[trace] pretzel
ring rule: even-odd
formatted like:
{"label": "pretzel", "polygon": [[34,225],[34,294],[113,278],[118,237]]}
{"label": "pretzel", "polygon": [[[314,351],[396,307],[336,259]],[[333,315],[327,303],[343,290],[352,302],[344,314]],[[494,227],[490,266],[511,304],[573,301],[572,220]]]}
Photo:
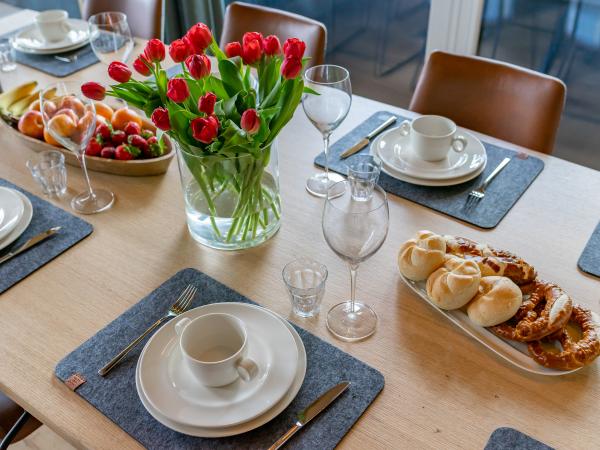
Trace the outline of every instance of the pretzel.
{"label": "pretzel", "polygon": [[534,285],[528,285],[527,289],[532,291],[529,297],[524,299],[523,303],[515,315],[508,321],[489,328],[496,334],[502,338],[525,342],[538,340],[564,328],[572,313],[572,300],[561,288],[554,284],[538,280]]}
{"label": "pretzel", "polygon": [[483,276],[506,276],[518,285],[524,285],[533,282],[536,278],[537,274],[534,268],[518,256],[508,251],[494,248],[484,244],[480,244],[476,242],[466,238],[451,236],[444,236],[446,243],[446,252],[467,259],[473,259],[479,266]]}
{"label": "pretzel", "polygon": [[528,349],[531,356],[536,362],[546,367],[561,370],[572,370],[583,366],[591,362],[600,355],[600,338],[598,334],[600,325],[595,321],[592,312],[578,305],[573,306],[570,321],[580,326],[583,334],[581,339],[577,341],[573,340],[566,330],[562,329],[543,340],[546,342],[558,341],[562,347],[562,351],[558,352],[548,351],[544,349],[540,340],[533,341],[528,343]]}

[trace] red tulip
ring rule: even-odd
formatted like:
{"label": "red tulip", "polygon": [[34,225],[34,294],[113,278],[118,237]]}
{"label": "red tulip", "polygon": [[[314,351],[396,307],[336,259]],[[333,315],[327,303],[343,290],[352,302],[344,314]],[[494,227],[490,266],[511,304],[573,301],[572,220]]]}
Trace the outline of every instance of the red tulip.
{"label": "red tulip", "polygon": [[262,50],[262,46],[263,38],[262,34],[258,32],[246,32],[243,36],[242,42],[244,46],[250,42],[253,41],[258,41],[260,45],[261,50]]}
{"label": "red tulip", "polygon": [[208,115],[212,115],[214,111],[214,107],[217,100],[217,98],[215,94],[211,92],[208,92],[200,98],[198,104],[198,109]]}
{"label": "red tulip", "polygon": [[168,113],[167,109],[162,107],[157,107],[153,112],[151,116],[151,120],[158,128],[164,131],[169,131],[171,127]]}
{"label": "red tulip", "polygon": [[198,23],[192,27],[186,32],[186,37],[189,41],[194,53],[202,54],[205,50],[212,42],[212,35],[210,30],[204,23]]}
{"label": "red tulip", "polygon": [[297,77],[300,72],[302,68],[302,63],[301,59],[293,57],[286,57],[281,67],[281,73],[285,79],[291,79]]}
{"label": "red tulip", "polygon": [[231,58],[237,56],[242,56],[242,47],[240,43],[236,41],[227,44],[225,48],[225,52],[228,58]]}
{"label": "red tulip", "polygon": [[263,42],[264,51],[266,55],[271,56],[281,53],[281,45],[278,37],[274,35],[270,35],[265,38]]}
{"label": "red tulip", "polygon": [[176,103],[180,103],[184,101],[189,97],[190,93],[189,88],[185,79],[181,78],[173,78],[168,81],[167,88],[167,97]]}
{"label": "red tulip", "polygon": [[191,128],[193,137],[197,140],[203,143],[208,144],[214,140],[218,134],[219,125],[218,120],[213,116],[206,118],[199,118],[193,119],[190,123]]}
{"label": "red tulip", "polygon": [[104,99],[106,90],[103,86],[96,82],[86,82],[81,86],[81,90],[84,96],[93,100],[100,101]]}
{"label": "red tulip", "polygon": [[306,48],[306,44],[302,41],[296,38],[288,38],[284,44],[283,49],[286,58],[292,57],[300,59],[303,57]]}
{"label": "red tulip", "polygon": [[162,62],[165,58],[165,45],[159,39],[153,38],[147,42],[144,52],[144,55],[147,60],[154,62]]}
{"label": "red tulip", "polygon": [[244,43],[243,47],[242,56],[244,63],[249,65],[254,63],[260,59],[262,55],[262,42],[257,40],[253,40],[246,43]]}
{"label": "red tulip", "polygon": [[253,134],[259,131],[260,125],[260,117],[255,109],[248,109],[241,115],[241,128],[245,130],[249,134]]}
{"label": "red tulip", "polygon": [[144,76],[146,76],[150,75],[151,71],[149,66],[150,64],[143,55],[139,55],[135,60],[133,64],[134,69],[139,73]]}
{"label": "red tulip", "polygon": [[169,54],[173,61],[177,63],[183,62],[192,52],[191,46],[190,46],[188,41],[184,38],[185,39],[177,39],[172,42],[169,47]]}
{"label": "red tulip", "polygon": [[128,81],[131,77],[132,72],[131,71],[126,64],[118,61],[114,61],[110,63],[108,69],[108,73],[111,78],[116,81],[120,83],[124,83]]}
{"label": "red tulip", "polygon": [[211,63],[209,58],[205,55],[194,54],[189,56],[185,61],[185,65],[186,65],[191,76],[196,79],[200,79],[205,77],[209,75],[211,70]]}

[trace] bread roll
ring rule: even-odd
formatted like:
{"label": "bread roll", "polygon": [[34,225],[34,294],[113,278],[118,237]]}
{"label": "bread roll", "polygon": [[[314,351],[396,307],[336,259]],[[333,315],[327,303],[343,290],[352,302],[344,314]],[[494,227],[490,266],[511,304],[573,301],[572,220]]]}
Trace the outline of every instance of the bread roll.
{"label": "bread roll", "polygon": [[446,250],[445,240],[441,236],[425,230],[417,232],[416,237],[405,242],[400,249],[398,256],[398,264],[400,272],[407,278],[416,281],[426,280],[430,274],[444,263]]}
{"label": "bread roll", "polygon": [[509,278],[501,276],[484,276],[481,280],[478,293],[475,297],[469,304],[467,308],[467,313],[469,317],[473,322],[485,327],[497,325],[506,321],[515,315],[522,303],[522,293],[518,286]]}
{"label": "bread roll", "polygon": [[466,304],[477,294],[481,277],[480,269],[475,262],[452,256],[447,256],[444,265],[431,274],[427,281],[427,292],[431,300],[440,308],[449,310],[460,308]]}

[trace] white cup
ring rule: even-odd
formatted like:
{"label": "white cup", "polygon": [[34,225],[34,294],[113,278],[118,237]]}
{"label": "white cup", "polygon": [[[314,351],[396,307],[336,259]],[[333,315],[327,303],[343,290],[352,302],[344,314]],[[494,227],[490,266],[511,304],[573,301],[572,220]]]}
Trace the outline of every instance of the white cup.
{"label": "white cup", "polygon": [[228,385],[239,377],[244,381],[250,381],[258,371],[257,365],[250,359],[245,357],[247,353],[247,333],[243,322],[235,316],[221,313],[212,313],[194,319],[184,318],[179,319],[175,325],[176,332],[179,337],[179,345],[186,364],[195,377],[203,384],[210,387],[216,387]]}
{"label": "white cup", "polygon": [[404,121],[399,128],[401,134],[405,136],[410,136],[410,141],[412,149],[415,155],[426,161],[439,161],[445,158],[450,150],[460,153],[466,148],[467,144],[466,138],[460,135],[456,135],[457,129],[456,124],[451,120],[442,116],[432,115],[424,115],[409,121]]}
{"label": "white cup", "polygon": [[68,17],[68,11],[56,9],[54,10],[49,10],[42,12],[35,16],[35,22],[43,38],[47,42],[54,42],[61,41],[71,29],[67,21]]}

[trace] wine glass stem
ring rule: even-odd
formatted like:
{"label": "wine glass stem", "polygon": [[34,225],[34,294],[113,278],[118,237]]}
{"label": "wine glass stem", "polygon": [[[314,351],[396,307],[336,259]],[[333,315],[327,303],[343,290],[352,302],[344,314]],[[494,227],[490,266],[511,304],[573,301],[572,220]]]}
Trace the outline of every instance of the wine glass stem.
{"label": "wine glass stem", "polygon": [[355,312],[355,299],[356,281],[358,268],[358,264],[350,264],[349,266],[350,270],[351,286],[351,312]]}
{"label": "wine glass stem", "polygon": [[326,178],[325,180],[327,184],[327,188],[329,185],[329,170],[328,155],[329,141],[330,133],[328,133],[323,135],[324,150],[325,160],[325,168]]}
{"label": "wine glass stem", "polygon": [[78,157],[81,166],[83,171],[85,180],[87,185],[88,191],[90,197],[94,199],[95,195],[92,188],[87,169],[86,165],[85,156],[83,153],[80,153]]}

